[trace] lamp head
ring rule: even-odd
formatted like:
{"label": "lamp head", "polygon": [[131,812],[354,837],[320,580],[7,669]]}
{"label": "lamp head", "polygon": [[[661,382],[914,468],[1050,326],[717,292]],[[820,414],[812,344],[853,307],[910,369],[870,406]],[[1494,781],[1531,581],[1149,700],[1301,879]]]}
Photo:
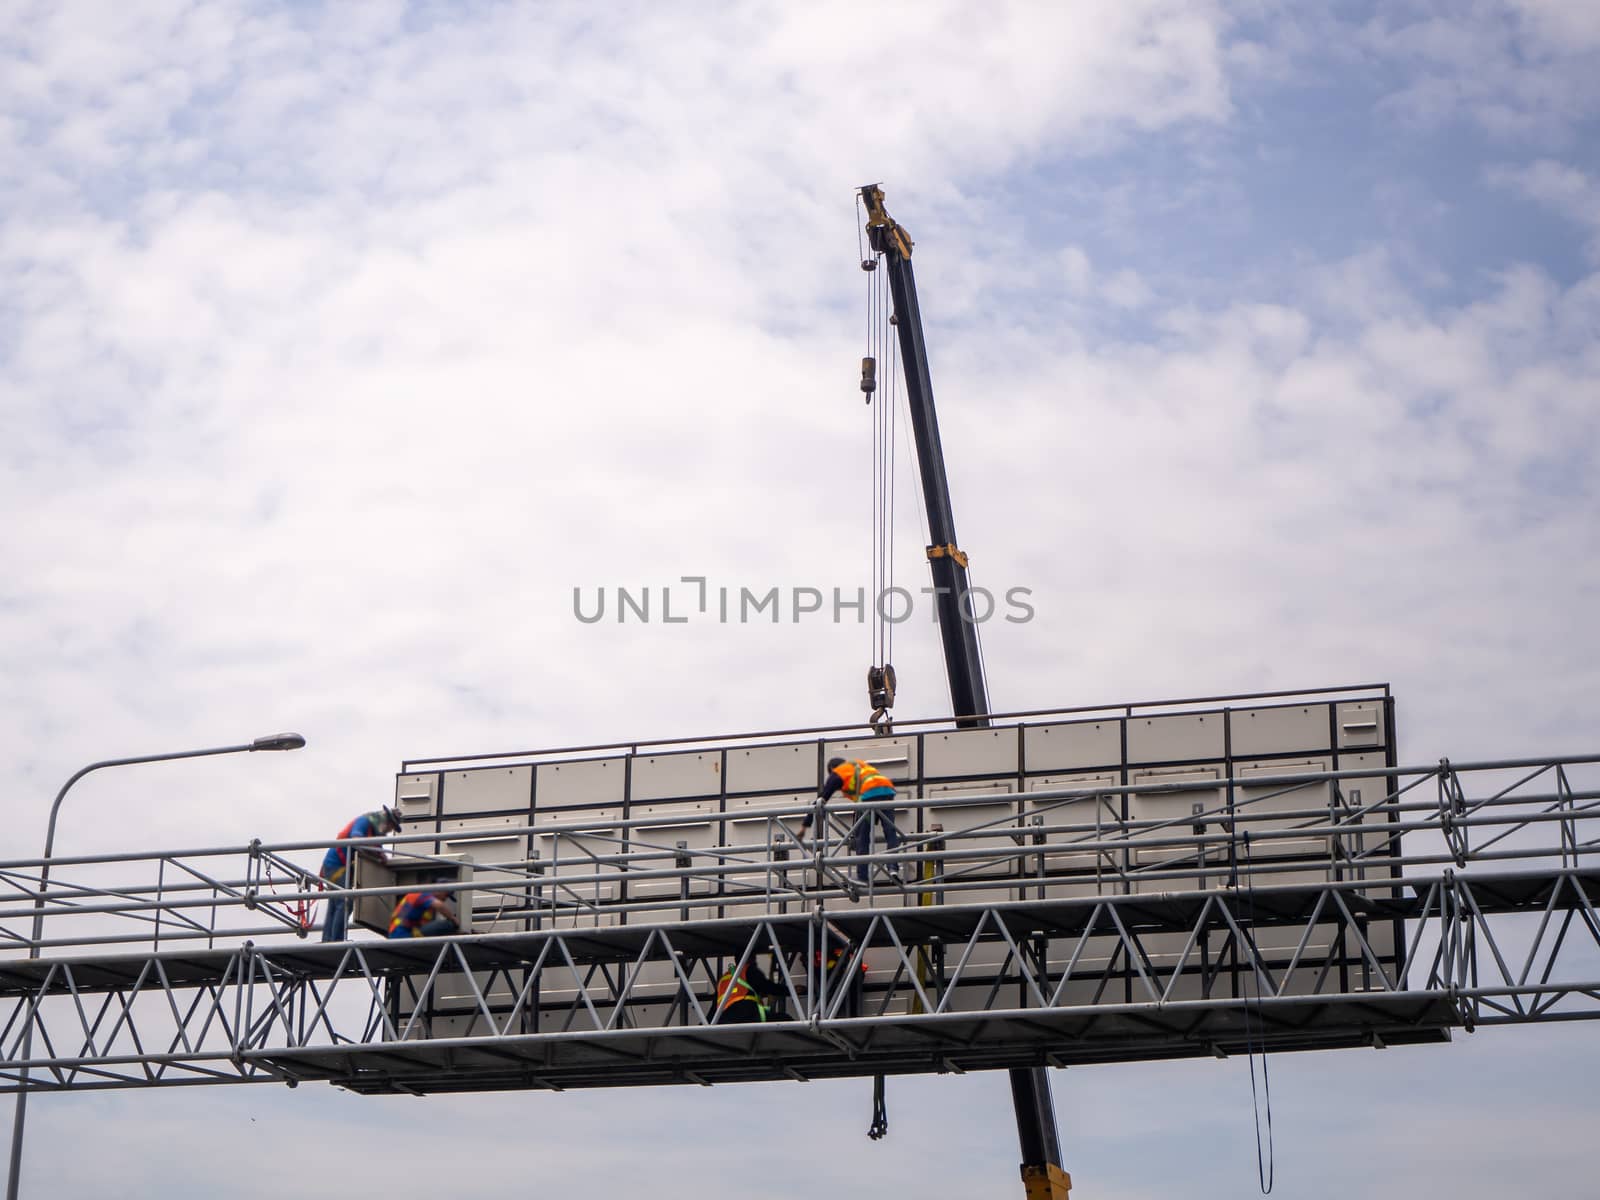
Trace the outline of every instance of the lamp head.
{"label": "lamp head", "polygon": [[298,733],[286,732],[257,738],[250,746],[250,751],[279,751],[296,750],[304,747],[306,743],[304,737]]}

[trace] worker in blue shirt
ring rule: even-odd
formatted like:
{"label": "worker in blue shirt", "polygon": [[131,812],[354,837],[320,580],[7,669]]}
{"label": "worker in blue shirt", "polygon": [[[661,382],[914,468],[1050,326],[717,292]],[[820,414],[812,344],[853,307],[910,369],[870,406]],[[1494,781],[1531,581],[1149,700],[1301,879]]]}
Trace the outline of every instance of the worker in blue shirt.
{"label": "worker in blue shirt", "polygon": [[429,891],[405,894],[395,907],[386,936],[391,939],[448,935],[457,932],[459,927],[453,905],[446,895]]}
{"label": "worker in blue shirt", "polygon": [[[386,836],[401,829],[401,815],[392,807],[384,806],[378,810],[360,815],[348,823],[337,835],[338,839]],[[328,901],[322,936],[324,942],[346,941],[349,900],[340,891],[335,891]],[[349,863],[349,847],[334,844],[327,852],[320,869],[321,878],[335,889],[345,887]],[[362,848],[362,853],[373,853],[386,861],[388,855],[381,850]]]}

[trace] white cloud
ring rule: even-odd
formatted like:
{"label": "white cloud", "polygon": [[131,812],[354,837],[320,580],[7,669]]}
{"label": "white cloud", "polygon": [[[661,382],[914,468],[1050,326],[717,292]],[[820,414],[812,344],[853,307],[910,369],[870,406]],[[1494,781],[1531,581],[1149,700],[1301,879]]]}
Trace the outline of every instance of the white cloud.
{"label": "white cloud", "polygon": [[[1532,700],[1546,674],[1597,679],[1582,615],[1599,582],[1586,551],[1595,547],[1600,423],[1594,403],[1592,344],[1570,345],[1562,332],[1585,307],[1588,284],[1563,292],[1537,273],[1516,272],[1481,302],[1426,315],[1387,317],[1381,308],[1354,330],[1326,326],[1325,310],[1243,305],[1209,317],[1180,311],[1167,323],[1175,339],[1156,354],[1143,345],[1112,345],[1059,355],[1038,343],[1016,377],[986,383],[1018,403],[965,479],[1008,476],[1008,486],[962,497],[983,516],[986,537],[1003,541],[1011,505],[1051,516],[1053,536],[1014,559],[1016,571],[1055,582],[1038,603],[1053,619],[1014,634],[1029,643],[1029,671],[1007,682],[1025,688],[1024,704],[1045,704],[1057,679],[1097,680],[1096,694],[1127,692],[1129,670],[1146,672],[1133,691],[1169,695],[1174,671],[1196,691],[1265,679],[1286,688],[1319,678],[1391,678],[1411,685],[1486,667],[1468,648],[1487,626],[1497,632],[1493,688],[1450,695],[1452,710],[1471,704],[1487,722],[1508,688]],[[1059,421],[1064,435],[1039,452],[1019,453],[1013,430],[1050,428]],[[1446,731],[1427,722],[1412,748],[1443,754]],[[984,384],[968,378],[960,390],[975,395]]]}
{"label": "white cloud", "polygon": [[1240,82],[1328,85],[1342,102],[1364,107],[1361,90],[1377,87],[1377,113],[1386,120],[1421,129],[1438,129],[1463,120],[1508,145],[1581,146],[1585,124],[1600,113],[1600,90],[1594,72],[1596,37],[1594,8],[1584,0],[1388,0],[1336,9],[1265,0],[1229,6],[1251,34],[1228,45],[1228,62]]}
{"label": "white cloud", "polygon": [[1512,0],[1511,6],[1530,35],[1552,49],[1568,54],[1600,49],[1600,11],[1584,0]]}
{"label": "white cloud", "polygon": [[1388,110],[1404,118],[1430,124],[1465,116],[1494,136],[1525,143],[1560,144],[1577,138],[1581,125],[1600,113],[1600,88],[1594,77],[1594,40],[1586,35],[1593,20],[1581,2],[1476,0],[1467,6],[1435,4],[1428,0],[1382,6],[1363,31],[1361,42],[1368,53],[1408,68],[1404,83],[1385,100]]}
{"label": "white cloud", "polygon": [[1591,262],[1600,262],[1600,180],[1569,164],[1551,159],[1541,159],[1522,166],[1497,165],[1489,169],[1488,177],[1493,184],[1519,191],[1566,217],[1589,232],[1589,240],[1584,250]]}

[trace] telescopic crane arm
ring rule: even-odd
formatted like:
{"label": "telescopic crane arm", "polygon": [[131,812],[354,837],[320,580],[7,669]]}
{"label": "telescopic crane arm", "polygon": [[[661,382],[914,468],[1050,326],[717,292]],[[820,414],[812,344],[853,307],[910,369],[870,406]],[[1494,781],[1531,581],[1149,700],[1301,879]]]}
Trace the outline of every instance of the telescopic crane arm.
{"label": "telescopic crane arm", "polygon": [[[970,598],[967,555],[958,548],[911,258],[913,244],[908,232],[886,213],[882,188],[871,183],[859,189],[867,215],[866,230],[872,249],[881,254],[888,273],[929,529],[928,556],[954,714],[960,727],[987,726],[990,710]],[[1067,1200],[1071,1180],[1062,1167],[1048,1076],[1042,1067],[1009,1071],[1017,1123],[1027,1200]]]}

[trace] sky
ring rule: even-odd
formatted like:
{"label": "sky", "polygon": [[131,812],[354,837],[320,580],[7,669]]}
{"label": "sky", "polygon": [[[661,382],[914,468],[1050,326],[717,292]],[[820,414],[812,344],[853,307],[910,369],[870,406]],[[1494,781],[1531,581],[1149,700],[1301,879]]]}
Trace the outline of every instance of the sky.
{"label": "sky", "polygon": [[[1335,3],[1078,0],[1074,4],[216,3],[7,0],[0,8],[0,753],[10,788],[0,859],[36,854],[54,791],[85,762],[303,732],[305,751],[105,771],[75,788],[57,839],[63,854],[322,837],[390,795],[401,759],[862,721],[871,630],[853,618],[660,621],[661,588],[858,589],[871,579],[871,421],[856,385],[868,331],[854,189],[881,180],[890,212],[910,230],[960,543],[984,587],[1029,589],[1032,620],[983,626],[991,701],[1001,711],[1382,681],[1395,687],[1402,763],[1593,752],[1600,682],[1600,8],[1586,0]],[[890,1081],[890,1138],[870,1143],[867,1082],[389,1100],[264,1086],[34,1097],[24,1183],[58,1196],[343,1194],[415,1195],[455,1187],[570,1195],[604,1177],[646,1181],[653,1197],[701,1196],[731,1173],[773,1198],[908,1189],[934,1200],[1015,1190],[1016,1147],[1003,1075]],[[1581,1194],[1593,1184],[1583,1139],[1600,1113],[1585,1067],[1594,1032],[1575,1025],[1462,1035],[1450,1046],[1273,1057],[1275,1196]],[[1066,1164],[1086,1197],[1236,1197],[1258,1188],[1247,1063],[1203,1061],[1053,1072]],[[894,634],[902,718],[948,711],[938,645],[924,608]],[[897,470],[897,582],[924,582],[914,468],[903,452]],[[577,620],[574,594],[653,589],[653,621]]]}

